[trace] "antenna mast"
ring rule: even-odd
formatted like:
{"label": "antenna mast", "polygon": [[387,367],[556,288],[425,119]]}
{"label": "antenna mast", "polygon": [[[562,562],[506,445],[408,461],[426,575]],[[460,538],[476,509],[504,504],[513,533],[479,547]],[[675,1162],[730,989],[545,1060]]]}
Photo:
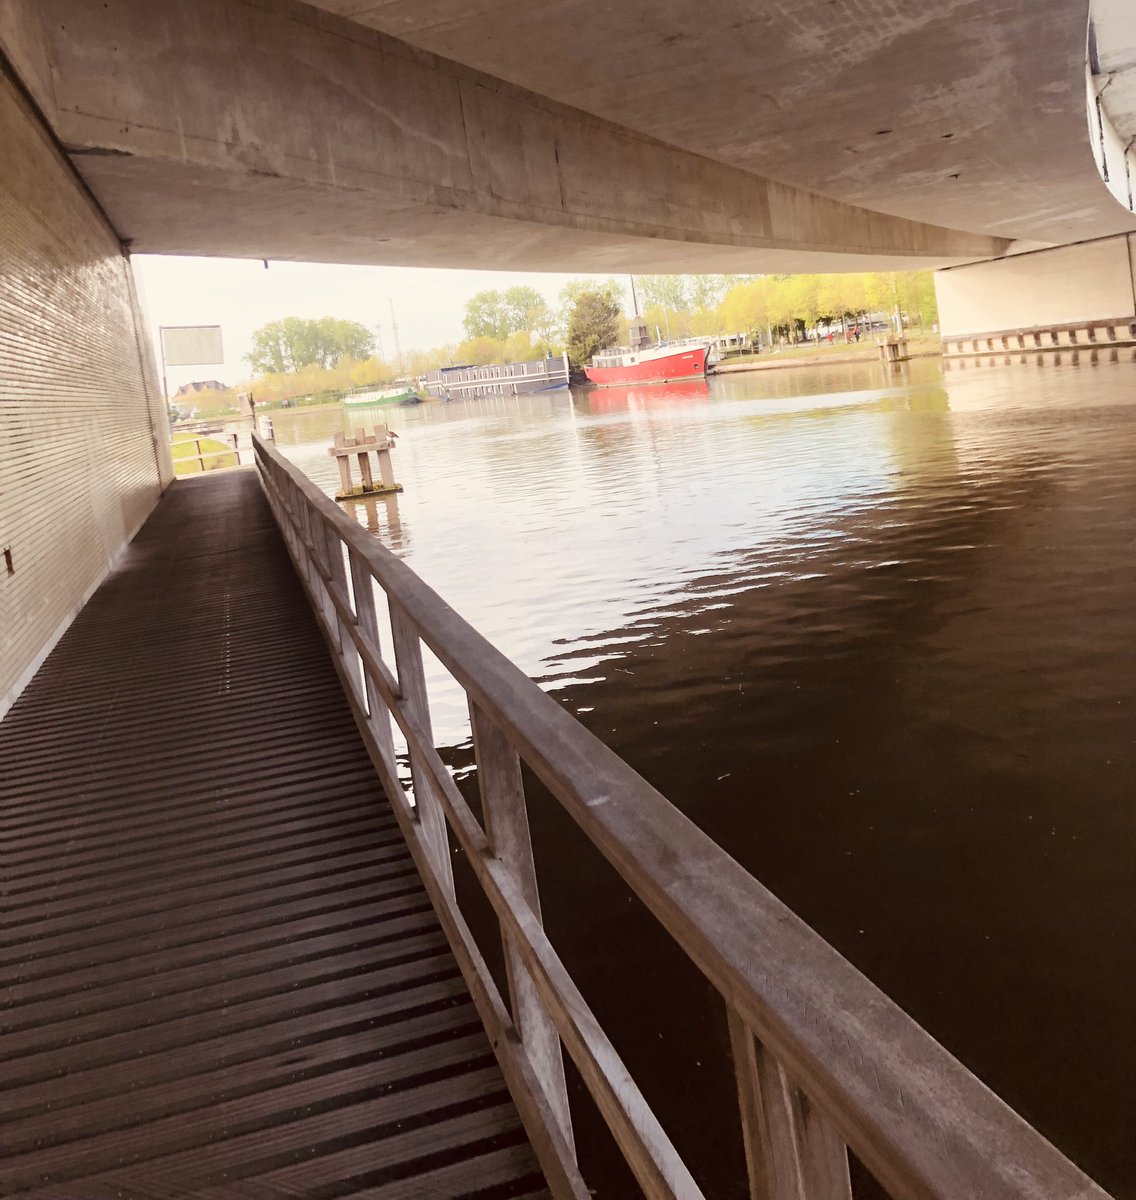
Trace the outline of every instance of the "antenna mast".
{"label": "antenna mast", "polygon": [[403,366],[400,346],[398,334],[398,327],[393,302],[393,298],[389,298],[391,317],[392,332],[394,340],[399,373],[402,374]]}

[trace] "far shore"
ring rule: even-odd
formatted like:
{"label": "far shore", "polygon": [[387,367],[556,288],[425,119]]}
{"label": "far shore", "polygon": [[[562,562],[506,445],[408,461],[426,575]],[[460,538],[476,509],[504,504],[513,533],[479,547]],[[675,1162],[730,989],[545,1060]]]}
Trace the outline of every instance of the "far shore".
{"label": "far shore", "polygon": [[[713,374],[725,374],[752,371],[787,369],[807,366],[838,365],[880,361],[879,349],[875,342],[854,348],[838,349],[809,354],[801,354],[772,352],[739,361],[728,361],[713,368]],[[941,348],[921,348],[910,349],[909,358],[941,357]]]}

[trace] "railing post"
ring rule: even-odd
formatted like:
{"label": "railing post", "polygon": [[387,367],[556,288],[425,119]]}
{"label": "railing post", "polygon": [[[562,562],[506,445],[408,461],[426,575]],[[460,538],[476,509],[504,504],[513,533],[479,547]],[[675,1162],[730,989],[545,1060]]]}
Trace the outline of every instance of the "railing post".
{"label": "railing post", "polygon": [[782,1064],[765,1047],[731,1006],[728,1016],[752,1200],[851,1200],[847,1148],[826,1119],[787,1076]]}
{"label": "railing post", "polygon": [[[494,855],[505,865],[533,913],[540,919],[540,904],[519,755],[498,726],[470,699],[469,707],[486,835]],[[559,1036],[530,975],[509,937],[502,931],[512,1017],[567,1147],[574,1153],[572,1125],[564,1071],[563,1052]]]}
{"label": "railing post", "polygon": [[[389,777],[384,783],[384,787],[397,785],[398,777],[394,752],[390,713],[370,672],[363,662],[362,667],[368,711],[367,723],[378,748],[381,759]],[[381,657],[381,648],[376,609],[373,578],[367,565],[353,549],[348,551],[358,629],[373,648],[376,657]]]}
{"label": "railing post", "polygon": [[[289,517],[289,534],[298,573],[305,582],[310,582],[306,552],[302,544],[302,513],[294,481],[289,477],[277,475],[277,482],[280,486],[280,492]],[[269,468],[275,471],[275,464],[271,464],[271,459]]]}
{"label": "railing post", "polygon": [[306,575],[313,603],[317,611],[317,617],[322,611],[322,582],[319,575],[319,568],[314,531],[315,516],[310,504],[302,493],[298,493],[298,524]]}
{"label": "railing post", "polygon": [[330,557],[328,553],[327,533],[322,515],[309,503],[305,503],[304,509],[307,520],[308,537],[312,547],[313,583],[323,625],[338,648],[338,629],[336,624],[334,604],[331,600],[325,576],[330,573]]}
{"label": "railing post", "polygon": [[[428,740],[432,742],[433,738],[420,638],[409,616],[394,599],[390,598],[390,615],[400,696]],[[412,749],[409,756],[416,807],[416,818],[422,829],[423,838],[439,881],[451,898],[456,897],[445,815],[441,803],[427,772],[420,769]]]}
{"label": "railing post", "polygon": [[[338,643],[340,659],[350,681],[351,688],[359,703],[363,704],[362,673],[361,664],[351,635],[348,618],[339,611],[332,597],[329,585],[328,596],[333,636]],[[347,585],[347,571],[345,562],[343,541],[333,525],[324,526],[325,540],[331,584],[337,588],[343,601],[349,602],[351,597]]]}

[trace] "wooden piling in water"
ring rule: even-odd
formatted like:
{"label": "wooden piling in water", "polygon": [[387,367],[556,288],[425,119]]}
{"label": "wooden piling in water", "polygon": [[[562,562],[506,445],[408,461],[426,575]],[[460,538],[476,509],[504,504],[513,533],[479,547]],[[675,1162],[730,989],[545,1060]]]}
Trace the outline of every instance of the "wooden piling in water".
{"label": "wooden piling in water", "polygon": [[908,350],[908,343],[906,337],[881,338],[877,343],[882,363],[886,364],[907,361],[910,357]]}
{"label": "wooden piling in water", "polygon": [[[340,477],[340,488],[335,497],[339,501],[367,496],[380,496],[402,492],[402,485],[395,482],[390,454],[396,437],[385,424],[376,425],[373,433],[368,435],[362,427],[355,429],[351,438],[338,431],[334,436],[334,443],[327,453],[336,459]],[[352,482],[351,459],[357,457],[361,481],[358,487]],[[379,484],[375,483],[370,457],[373,452],[376,456],[379,469]]]}

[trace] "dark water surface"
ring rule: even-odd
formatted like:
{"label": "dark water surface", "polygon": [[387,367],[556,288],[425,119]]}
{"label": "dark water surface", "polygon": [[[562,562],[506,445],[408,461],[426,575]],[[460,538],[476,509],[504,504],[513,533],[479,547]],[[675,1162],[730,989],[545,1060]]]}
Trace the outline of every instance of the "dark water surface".
{"label": "dark water surface", "polygon": [[[1136,363],[1054,360],[951,368],[927,359],[896,375],[874,365],[743,374],[688,387],[597,392],[424,406],[391,414],[404,497],[370,515],[382,537],[452,604],[1114,1195],[1136,1198]],[[534,785],[530,799],[544,911],[553,941],[710,1197],[745,1195],[723,1007],[556,807]],[[337,414],[297,413],[276,422],[281,448],[331,488],[326,448]],[[462,698],[435,673],[435,725],[460,765],[470,759]],[[590,1157],[600,1196],[634,1195],[602,1148]],[[583,1141],[593,1141],[586,1104],[578,1103]]]}

